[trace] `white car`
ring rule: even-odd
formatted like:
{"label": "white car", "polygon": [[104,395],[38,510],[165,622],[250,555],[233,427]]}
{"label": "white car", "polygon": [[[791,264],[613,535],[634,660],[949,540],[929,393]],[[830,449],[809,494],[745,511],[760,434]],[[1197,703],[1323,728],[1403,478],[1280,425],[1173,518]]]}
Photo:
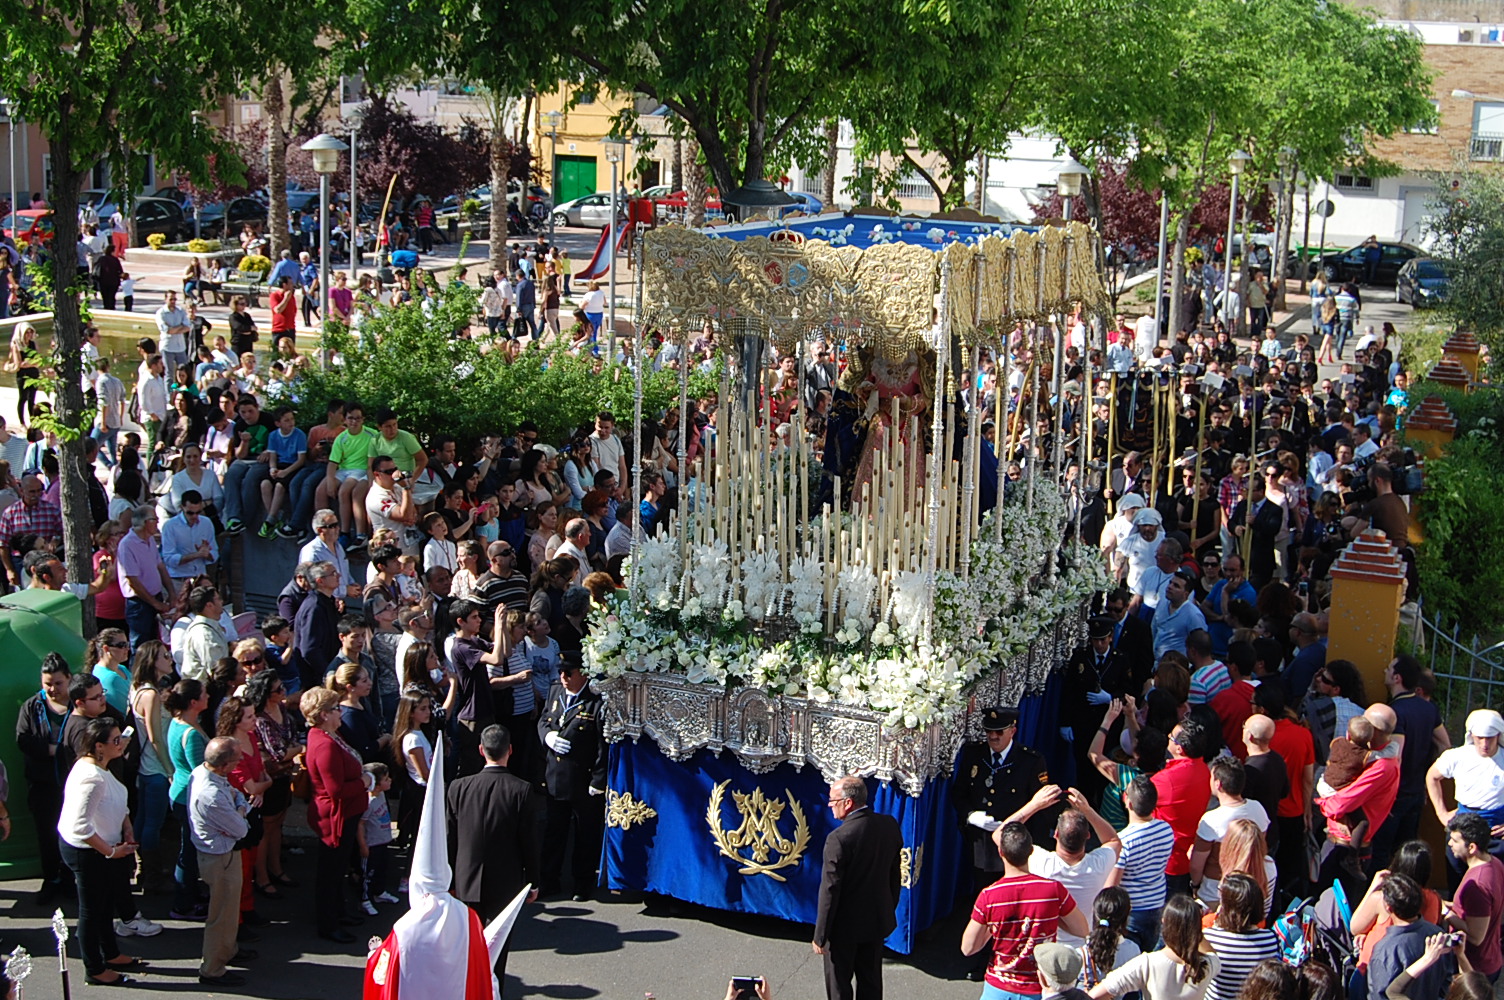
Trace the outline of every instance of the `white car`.
{"label": "white car", "polygon": [[[553,210],[552,217],[555,226],[572,226],[592,228],[605,228],[610,224],[612,196],[610,192],[596,192],[559,205]],[[618,218],[625,218],[627,205],[623,202],[618,204]]]}

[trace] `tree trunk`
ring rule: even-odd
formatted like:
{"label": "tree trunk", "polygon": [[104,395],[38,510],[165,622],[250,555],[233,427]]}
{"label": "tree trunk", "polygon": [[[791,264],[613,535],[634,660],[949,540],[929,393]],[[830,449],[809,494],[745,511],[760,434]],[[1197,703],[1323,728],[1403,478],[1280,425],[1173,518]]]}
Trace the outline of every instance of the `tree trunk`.
{"label": "tree trunk", "polygon": [[973,207],[977,212],[985,214],[987,177],[989,164],[987,153],[981,153],[978,157],[978,182]]}
{"label": "tree trunk", "polygon": [[705,167],[700,161],[700,144],[695,136],[689,136],[684,143],[686,210],[686,222],[691,227],[699,227],[704,225],[706,208],[707,192]]}
{"label": "tree trunk", "polygon": [[826,122],[825,134],[826,144],[825,155],[826,163],[822,181],[822,198],[826,212],[834,209],[836,188],[835,183],[839,150],[839,119],[833,118]]}
{"label": "tree trunk", "polygon": [[[536,93],[529,89],[524,95],[524,101],[519,120],[518,148],[531,152],[531,148],[529,140],[529,128],[536,104]],[[525,216],[526,194],[528,183],[528,177],[520,177],[522,193],[519,198],[518,208]],[[509,195],[510,177],[503,189],[503,197]],[[509,234],[503,225],[503,237]],[[510,157],[508,163],[509,168],[511,164]]]}
{"label": "tree trunk", "polygon": [[[493,272],[507,275],[507,221],[506,196],[510,167],[510,144],[505,134],[504,104],[498,101],[494,104],[490,133],[490,203],[489,262]],[[551,186],[557,191],[557,177],[551,177]]]}
{"label": "tree trunk", "polygon": [[670,192],[676,192],[684,189],[684,140],[676,138],[674,140],[670,171]]}
{"label": "tree trunk", "polygon": [[[54,333],[53,348],[57,377],[55,396],[56,416],[60,431],[77,430],[59,434],[60,489],[67,576],[72,581],[92,580],[92,522],[86,476],[94,473],[84,466],[81,433],[87,433],[91,417],[86,414],[81,386],[83,329],[75,255],[71,252],[53,254],[52,265]],[[53,138],[48,146],[54,170],[52,197],[55,247],[72,247],[78,242],[78,194],[84,182],[84,172],[73,169],[73,153],[66,138]],[[84,634],[91,635],[94,630],[94,603],[91,597],[84,602]],[[64,105],[56,136],[67,137],[70,109]]]}
{"label": "tree trunk", "polygon": [[1290,177],[1281,184],[1281,191],[1285,205],[1284,217],[1285,221],[1283,231],[1277,239],[1271,267],[1277,272],[1279,282],[1274,307],[1282,311],[1287,308],[1286,296],[1288,279],[1285,273],[1290,244],[1293,237],[1296,185],[1296,172],[1292,166]]}
{"label": "tree trunk", "polygon": [[270,73],[263,102],[263,111],[267,120],[268,194],[268,235],[271,242],[269,255],[274,261],[284,249],[291,249],[291,236],[288,222],[287,185],[287,133],[284,118],[286,107],[280,67],[273,66]]}
{"label": "tree trunk", "polygon": [[1170,253],[1170,296],[1168,337],[1173,342],[1178,332],[1184,325],[1182,313],[1183,289],[1185,282],[1185,272],[1184,259],[1189,237],[1190,223],[1190,212],[1181,212],[1177,221],[1174,240]]}

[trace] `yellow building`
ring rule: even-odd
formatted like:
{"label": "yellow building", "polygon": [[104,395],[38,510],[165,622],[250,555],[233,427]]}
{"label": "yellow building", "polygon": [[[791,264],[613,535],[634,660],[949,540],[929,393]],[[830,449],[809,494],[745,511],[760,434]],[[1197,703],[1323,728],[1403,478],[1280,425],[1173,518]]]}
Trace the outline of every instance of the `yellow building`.
{"label": "yellow building", "polygon": [[[613,132],[613,123],[624,110],[632,126],[619,129],[621,133],[650,134],[661,132],[650,119],[656,117],[657,103],[649,99],[608,92],[597,92],[593,87],[562,81],[557,91],[539,95],[529,131],[543,184],[557,205],[595,192],[610,192],[611,169],[602,140]],[[654,149],[632,149],[617,167],[618,182],[631,191],[665,182],[673,152],[672,140],[659,139]],[[560,113],[560,124],[555,136],[549,126],[551,112]]]}

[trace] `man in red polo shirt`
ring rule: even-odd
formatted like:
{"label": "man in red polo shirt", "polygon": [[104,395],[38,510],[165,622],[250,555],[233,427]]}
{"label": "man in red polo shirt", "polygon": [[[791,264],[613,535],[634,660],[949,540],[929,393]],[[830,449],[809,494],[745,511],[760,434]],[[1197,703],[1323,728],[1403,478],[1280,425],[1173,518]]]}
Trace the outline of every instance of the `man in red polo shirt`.
{"label": "man in red polo shirt", "polygon": [[994,990],[1018,996],[1037,997],[1042,994],[1034,952],[1036,945],[1054,941],[1060,928],[1083,938],[1089,931],[1088,920],[1064,885],[1058,881],[1029,873],[1028,865],[1033,849],[1033,839],[1023,823],[1014,821],[1003,824],[992,835],[1004,864],[1003,877],[979,893],[960,945],[964,955],[975,955],[991,941],[993,953],[984,980]]}
{"label": "man in red polo shirt", "polygon": [[1256,687],[1249,680],[1253,673],[1256,656],[1253,644],[1239,641],[1229,644],[1226,662],[1233,679],[1233,685],[1213,697],[1209,703],[1221,722],[1224,740],[1232,754],[1240,759],[1247,758],[1247,750],[1242,737],[1243,724],[1252,713],[1252,702]]}
{"label": "man in red polo shirt", "polygon": [[1307,875],[1305,848],[1305,831],[1311,828],[1313,809],[1315,754],[1314,740],[1309,730],[1291,717],[1287,709],[1284,690],[1280,683],[1266,681],[1257,687],[1254,698],[1254,712],[1274,720],[1274,731],[1268,746],[1284,760],[1289,782],[1289,792],[1278,804],[1274,820],[1279,829],[1279,843],[1275,857],[1280,887],[1303,896]]}
{"label": "man in red polo shirt", "polygon": [[293,278],[289,275],[283,275],[269,293],[269,301],[272,317],[271,328],[273,344],[281,334],[295,335],[297,309]]}
{"label": "man in red polo shirt", "polygon": [[1190,893],[1190,853],[1199,823],[1206,811],[1211,795],[1210,772],[1204,758],[1212,734],[1196,715],[1188,715],[1171,733],[1169,739],[1170,761],[1150,779],[1158,791],[1158,803],[1153,816],[1168,822],[1174,833],[1174,845],[1166,867],[1168,894]]}

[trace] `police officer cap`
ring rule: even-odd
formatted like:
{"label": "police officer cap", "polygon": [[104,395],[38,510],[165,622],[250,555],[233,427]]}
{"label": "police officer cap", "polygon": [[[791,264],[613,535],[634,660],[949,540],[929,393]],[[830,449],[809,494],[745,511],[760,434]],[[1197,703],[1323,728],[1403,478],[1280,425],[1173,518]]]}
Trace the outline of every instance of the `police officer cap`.
{"label": "police officer cap", "polygon": [[1116,624],[1114,619],[1106,615],[1094,615],[1088,621],[1088,634],[1091,639],[1109,638],[1113,633]]}
{"label": "police officer cap", "polygon": [[1006,707],[993,707],[986,710],[983,714],[983,726],[986,731],[1001,731],[1017,724],[1018,718],[1018,712],[1016,708]]}
{"label": "police officer cap", "polygon": [[577,650],[568,650],[560,652],[561,667],[573,670],[579,670],[583,669],[583,664],[582,653]]}

